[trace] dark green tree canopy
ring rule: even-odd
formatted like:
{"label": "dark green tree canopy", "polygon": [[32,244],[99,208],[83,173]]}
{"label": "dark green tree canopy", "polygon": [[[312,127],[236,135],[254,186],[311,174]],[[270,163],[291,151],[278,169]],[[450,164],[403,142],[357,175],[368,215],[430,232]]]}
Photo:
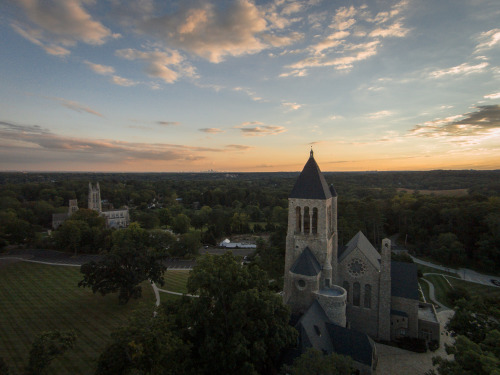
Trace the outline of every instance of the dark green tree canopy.
{"label": "dark green tree canopy", "polygon": [[94,293],[98,292],[104,295],[111,293],[118,292],[119,304],[125,304],[132,298],[139,298],[142,294],[140,283],[146,280],[164,285],[163,273],[166,269],[160,260],[161,255],[148,247],[148,232],[143,229],[136,223],[132,223],[127,229],[113,232],[113,249],[98,262],[92,261],[81,266],[80,270],[84,277],[77,285],[81,287],[90,287]]}

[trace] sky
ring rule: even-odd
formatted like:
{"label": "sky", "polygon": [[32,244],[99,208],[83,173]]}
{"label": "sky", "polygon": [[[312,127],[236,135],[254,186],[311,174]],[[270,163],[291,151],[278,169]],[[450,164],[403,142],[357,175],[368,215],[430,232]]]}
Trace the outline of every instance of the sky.
{"label": "sky", "polygon": [[427,170],[438,169],[500,169],[500,5],[497,0],[373,0],[357,1],[335,0],[213,0],[207,1],[111,0],[1,0],[0,11],[0,171],[115,171],[119,172],[280,171],[301,171],[311,148],[322,171]]}

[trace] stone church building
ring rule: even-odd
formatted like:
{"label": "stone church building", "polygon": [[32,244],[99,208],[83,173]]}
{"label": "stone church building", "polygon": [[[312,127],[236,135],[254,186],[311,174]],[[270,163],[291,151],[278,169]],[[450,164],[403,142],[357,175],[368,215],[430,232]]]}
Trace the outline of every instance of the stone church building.
{"label": "stone church building", "polygon": [[310,156],[295,184],[289,197],[288,229],[286,243],[284,286],[284,302],[291,306],[292,314],[297,317],[296,327],[300,335],[299,348],[303,351],[308,347],[313,347],[327,353],[335,352],[351,356],[360,373],[370,374],[376,366],[376,355],[374,341],[393,341],[405,337],[439,341],[440,326],[433,306],[419,301],[416,264],[391,261],[391,243],[389,239],[383,239],[380,253],[360,231],[342,248],[338,249],[337,214],[337,194],[333,186],[328,186],[315,160],[311,149]]}

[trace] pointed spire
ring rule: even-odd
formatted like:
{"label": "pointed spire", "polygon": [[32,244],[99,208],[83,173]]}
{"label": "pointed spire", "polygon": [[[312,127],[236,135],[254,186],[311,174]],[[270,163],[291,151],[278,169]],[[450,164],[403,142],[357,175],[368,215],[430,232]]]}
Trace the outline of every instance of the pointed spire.
{"label": "pointed spire", "polygon": [[310,156],[310,158],[313,158],[313,150],[311,145]]}
{"label": "pointed spire", "polygon": [[289,198],[312,199],[327,199],[332,197],[332,194],[314,158],[312,148],[311,146],[310,156],[295,184],[289,197]]}

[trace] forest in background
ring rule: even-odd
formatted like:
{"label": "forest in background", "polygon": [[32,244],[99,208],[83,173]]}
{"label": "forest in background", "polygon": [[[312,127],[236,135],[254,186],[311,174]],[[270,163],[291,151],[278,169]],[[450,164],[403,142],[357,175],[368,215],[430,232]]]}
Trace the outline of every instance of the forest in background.
{"label": "forest in background", "polygon": [[[79,208],[87,208],[88,183],[100,182],[103,208],[129,207],[132,221],[136,221],[151,234],[151,246],[171,256],[195,256],[201,244],[215,244],[226,236],[245,233],[270,233],[269,242],[259,244],[259,255],[266,259],[263,263],[280,263],[283,255],[287,221],[288,196],[298,175],[292,173],[40,173],[0,172],[0,247],[18,244],[28,246],[90,253],[107,252],[112,246],[112,231],[95,214],[82,209],[49,237],[46,230],[51,227],[52,213],[66,212],[69,199],[78,199]],[[500,262],[500,171],[437,171],[421,172],[324,172],[328,184],[333,184],[338,194],[338,220],[339,246],[345,245],[360,229],[377,248],[383,237],[400,233],[400,243],[406,241],[407,247],[416,253],[453,266],[465,265],[489,272],[498,272],[496,265]]]}

